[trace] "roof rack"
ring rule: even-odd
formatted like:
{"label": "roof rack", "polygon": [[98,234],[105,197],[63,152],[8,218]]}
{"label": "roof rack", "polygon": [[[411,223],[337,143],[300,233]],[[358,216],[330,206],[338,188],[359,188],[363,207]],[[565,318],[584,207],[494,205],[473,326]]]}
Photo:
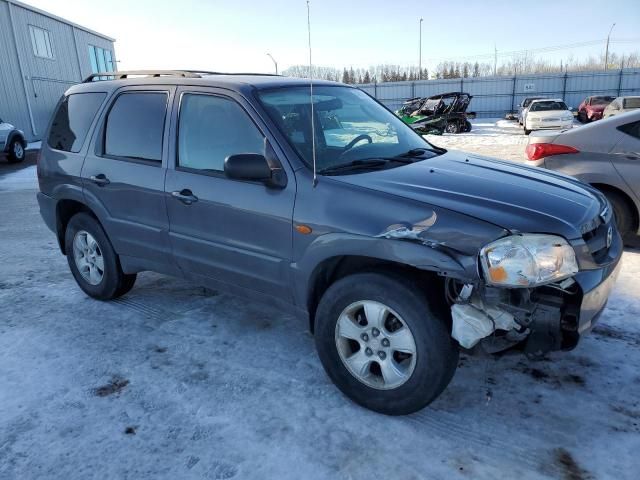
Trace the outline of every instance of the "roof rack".
{"label": "roof rack", "polygon": [[125,79],[130,77],[128,76],[147,76],[151,77],[170,76],[176,76],[194,78],[199,78],[201,77],[200,73],[206,73],[204,72],[200,72],[176,70],[133,70],[129,71],[107,72],[94,73],[83,79],[83,83],[88,83],[105,79],[104,77],[109,80],[114,79]]}
{"label": "roof rack", "polygon": [[93,73],[84,79],[82,83],[88,83],[97,81],[119,79],[126,79],[132,76],[145,76],[149,77],[172,76],[176,76],[186,78],[201,78],[207,75],[245,75],[268,76],[281,76],[279,75],[260,73],[232,73],[208,71],[196,70],[132,70],[130,71],[106,72]]}

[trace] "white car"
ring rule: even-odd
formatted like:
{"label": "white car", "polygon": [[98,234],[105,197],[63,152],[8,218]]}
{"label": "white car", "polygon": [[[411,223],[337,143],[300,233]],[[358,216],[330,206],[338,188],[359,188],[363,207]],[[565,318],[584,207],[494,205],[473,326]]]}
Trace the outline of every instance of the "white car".
{"label": "white car", "polygon": [[23,132],[17,129],[12,125],[0,119],[0,152],[6,152],[9,163],[15,163],[22,162],[25,157],[25,152],[27,145]]}
{"label": "white car", "polygon": [[531,102],[524,121],[524,131],[527,136],[534,130],[551,129],[565,129],[573,127],[573,114],[562,99],[539,99]]}
{"label": "white car", "polygon": [[603,118],[607,118],[611,116],[627,112],[636,109],[640,108],[640,96],[628,96],[624,97],[618,97],[614,100],[604,109],[603,114]]}

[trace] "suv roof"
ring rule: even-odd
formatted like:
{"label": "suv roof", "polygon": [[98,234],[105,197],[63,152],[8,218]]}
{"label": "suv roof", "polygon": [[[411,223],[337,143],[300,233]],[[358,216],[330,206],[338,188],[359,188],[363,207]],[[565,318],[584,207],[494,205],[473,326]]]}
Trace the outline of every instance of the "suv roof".
{"label": "suv roof", "polygon": [[[270,74],[250,73],[233,73],[205,72],[190,70],[140,70],[138,71],[102,72],[90,75],[82,83],[71,87],[67,93],[99,91],[103,92],[113,90],[124,86],[143,85],[191,85],[216,87],[240,90],[249,87],[253,87],[258,89],[291,86],[306,86],[310,84],[310,79],[279,76]],[[346,86],[341,83],[314,79],[313,85],[337,85]],[[101,77],[113,77],[102,81]]]}

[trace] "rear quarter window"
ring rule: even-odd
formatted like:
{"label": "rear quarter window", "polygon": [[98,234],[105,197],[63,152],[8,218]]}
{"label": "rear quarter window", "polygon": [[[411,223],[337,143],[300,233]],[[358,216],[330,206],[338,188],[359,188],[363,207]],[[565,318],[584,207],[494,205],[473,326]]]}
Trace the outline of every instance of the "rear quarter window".
{"label": "rear quarter window", "polygon": [[640,121],[636,121],[638,122],[634,122],[623,125],[617,127],[617,129],[629,135],[638,139],[640,139]]}
{"label": "rear quarter window", "polygon": [[106,97],[106,93],[100,92],[93,92],[89,93],[84,93],[72,94],[65,97],[60,104],[54,115],[49,135],[47,141],[48,145],[53,149],[76,153],[80,151],[85,140],[91,124],[99,108]]}

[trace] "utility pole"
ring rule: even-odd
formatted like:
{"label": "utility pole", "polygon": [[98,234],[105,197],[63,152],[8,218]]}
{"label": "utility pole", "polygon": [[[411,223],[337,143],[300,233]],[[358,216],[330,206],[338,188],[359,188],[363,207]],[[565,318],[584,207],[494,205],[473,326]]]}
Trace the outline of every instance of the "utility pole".
{"label": "utility pole", "polygon": [[266,53],[266,55],[270,57],[273,62],[275,66],[275,74],[278,75],[278,66],[277,62],[274,58],[270,53]]}
{"label": "utility pole", "polygon": [[608,60],[609,50],[610,36],[612,31],[616,24],[617,23],[613,23],[610,29],[609,33],[607,37],[605,55],[605,61],[604,70],[608,70]]}
{"label": "utility pole", "polygon": [[421,66],[422,62],[422,28],[423,18],[420,18],[419,23],[419,68],[418,79],[421,80],[422,78],[422,70]]}
{"label": "utility pole", "polygon": [[497,74],[497,47],[494,43],[494,76],[498,75]]}

